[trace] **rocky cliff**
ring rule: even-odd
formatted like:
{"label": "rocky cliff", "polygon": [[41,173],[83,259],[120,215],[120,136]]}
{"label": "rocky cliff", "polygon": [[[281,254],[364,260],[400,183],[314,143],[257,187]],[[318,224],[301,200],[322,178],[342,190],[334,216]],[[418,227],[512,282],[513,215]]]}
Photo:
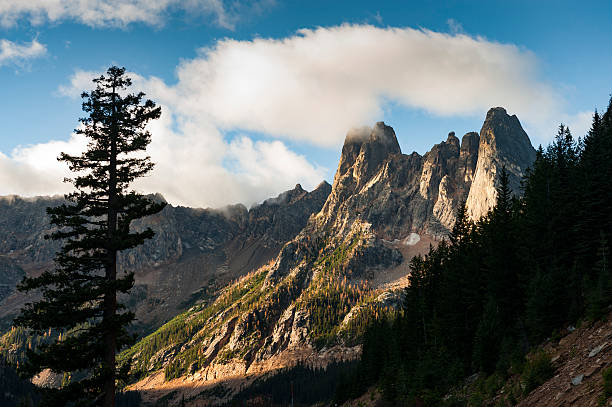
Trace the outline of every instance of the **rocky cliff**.
{"label": "rocky cliff", "polygon": [[496,197],[497,176],[503,166],[508,171],[511,189],[519,192],[521,176],[535,159],[535,151],[530,142],[518,119],[515,115],[509,116],[504,108],[498,107],[489,110],[480,133],[480,143],[478,153],[478,161],[472,187],[467,200],[467,207],[468,213],[473,219],[477,219],[486,214],[489,208],[495,203]]}
{"label": "rocky cliff", "polygon": [[224,289],[220,296],[210,305],[198,305],[173,320],[123,355],[134,359],[133,371],[145,379],[134,385],[135,389],[160,395],[167,393],[163,389],[172,388],[177,400],[182,395],[195,402],[202,389],[226,380],[249,377],[303,361],[316,366],[326,365],[329,361],[355,358],[359,353],[359,337],[372,314],[399,303],[408,270],[408,262],[413,255],[426,252],[429,246],[447,235],[454,222],[456,210],[466,199],[470,214],[484,214],[495,201],[495,175],[503,165],[511,172],[513,188],[517,188],[521,174],[531,162],[533,148],[515,116],[509,117],[501,107],[490,110],[480,133],[467,133],[460,142],[453,132],[423,156],[416,153],[403,155],[393,129],[380,121],[372,127],[353,130],[347,134],[331,191],[320,212],[310,218],[302,231],[285,245],[274,260]]}

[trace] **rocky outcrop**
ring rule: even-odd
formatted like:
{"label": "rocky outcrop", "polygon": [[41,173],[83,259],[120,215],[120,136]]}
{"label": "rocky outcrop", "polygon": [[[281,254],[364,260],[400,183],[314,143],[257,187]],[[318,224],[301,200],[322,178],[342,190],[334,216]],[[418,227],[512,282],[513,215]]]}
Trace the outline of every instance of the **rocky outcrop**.
{"label": "rocky outcrop", "polygon": [[[544,383],[529,393],[523,400],[519,400],[517,406],[522,407],[590,406],[612,405],[612,399],[605,396],[603,371],[612,368],[612,313],[608,313],[606,317],[592,323],[584,323],[577,328],[572,327],[559,333],[564,336],[558,340],[550,340],[541,347],[543,351],[550,355],[555,374]],[[495,401],[504,399],[506,395],[498,394]],[[515,389],[521,383],[514,383]]]}
{"label": "rocky outcrop", "polygon": [[475,172],[479,155],[478,155],[480,140],[479,134],[475,132],[469,132],[462,137],[460,153],[458,163],[457,180],[463,182],[467,185],[471,185]]}
{"label": "rocky outcrop", "polygon": [[480,137],[474,132],[465,134],[460,142],[452,131],[445,141],[435,145],[424,156],[414,153],[407,155],[402,154],[392,128],[379,121],[366,137],[364,128],[351,131],[347,135],[330,196],[318,218],[336,232],[343,230],[358,216],[371,224],[377,235],[388,240],[402,239],[414,232],[440,237],[446,235],[452,227],[459,205],[467,199],[478,163]]}
{"label": "rocky outcrop", "polygon": [[535,160],[535,151],[531,144],[516,115],[509,116],[504,108],[497,107],[489,110],[480,132],[480,139],[478,155],[478,161],[474,178],[467,200],[467,211],[472,219],[478,219],[486,214],[495,203],[497,195],[496,188],[498,184],[498,174],[504,166],[509,174],[510,188],[517,193],[520,189],[520,181],[524,172]]}
{"label": "rocky outcrop", "polygon": [[305,225],[304,215],[317,213],[331,191],[331,186],[324,180],[316,189],[309,193],[302,188],[300,184],[296,185],[294,189],[284,192],[277,197],[266,200],[261,204],[250,209],[248,213],[248,221],[245,233],[249,238],[263,238],[271,244],[283,244],[298,234]]}

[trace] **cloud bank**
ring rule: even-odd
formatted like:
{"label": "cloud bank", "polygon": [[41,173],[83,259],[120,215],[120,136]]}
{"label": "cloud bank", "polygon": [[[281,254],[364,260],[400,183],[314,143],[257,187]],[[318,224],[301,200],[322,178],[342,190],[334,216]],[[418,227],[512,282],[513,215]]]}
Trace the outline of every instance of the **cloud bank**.
{"label": "cloud bank", "polygon": [[240,128],[330,147],[340,143],[347,129],[356,125],[368,124],[382,117],[385,105],[390,102],[444,116],[483,115],[491,106],[504,106],[523,120],[536,126],[547,121],[561,110],[559,94],[538,76],[538,64],[534,54],[511,44],[503,44],[459,33],[453,35],[409,28],[380,28],[368,25],[343,25],[337,27],[302,30],[292,37],[278,40],[260,38],[250,41],[222,40],[211,48],[201,49],[199,57],[182,63],[178,68],[178,84],[170,89],[169,95],[181,110],[192,115],[206,116],[223,128]]}
{"label": "cloud bank", "polygon": [[20,66],[32,59],[44,56],[47,52],[46,46],[42,44],[35,39],[29,43],[20,44],[4,39],[0,39],[0,67],[13,64]]}
{"label": "cloud bank", "polygon": [[65,20],[72,20],[93,27],[124,27],[133,23],[141,23],[153,26],[159,26],[163,24],[167,14],[173,11],[181,11],[187,13],[191,16],[212,16],[218,25],[232,30],[241,13],[259,9],[272,3],[272,0],[254,1],[247,3],[240,1],[210,0],[98,0],[0,0],[0,25],[7,27],[16,25],[21,19],[25,19],[35,26],[48,22],[57,22]]}
{"label": "cloud bank", "polygon": [[[157,166],[153,174],[137,185],[145,191],[163,193],[170,202],[194,206],[218,206],[235,202],[251,203],[276,194],[300,181],[307,189],[322,180],[325,171],[289,149],[285,141],[327,148],[339,148],[348,129],[380,120],[389,101],[410,109],[420,109],[439,116],[483,116],[491,106],[503,106],[519,117],[528,130],[545,128],[553,133],[563,107],[558,92],[538,76],[538,62],[533,54],[514,45],[499,43],[461,33],[448,34],[408,28],[379,28],[368,25],[343,25],[329,28],[305,29],[285,39],[256,38],[250,41],[223,39],[210,48],[201,49],[197,58],[184,61],[177,67],[177,81],[172,86],[155,77],[144,78],[134,74],[135,86],[163,106],[162,118],[151,126],[153,137],[150,153]],[[0,163],[14,163],[19,171],[34,170],[36,164],[55,157],[63,144],[46,145],[17,149],[9,156],[0,157]],[[82,90],[91,88],[92,72],[77,71],[68,85],[59,88],[62,94],[76,97]],[[263,133],[272,140],[256,141],[244,135],[244,131]],[[42,193],[42,189],[22,185],[18,193]],[[564,121],[584,123],[584,114]],[[72,147],[81,142],[73,137],[68,143]],[[48,168],[42,176],[49,177],[52,165]],[[32,185],[47,184],[37,179]]]}

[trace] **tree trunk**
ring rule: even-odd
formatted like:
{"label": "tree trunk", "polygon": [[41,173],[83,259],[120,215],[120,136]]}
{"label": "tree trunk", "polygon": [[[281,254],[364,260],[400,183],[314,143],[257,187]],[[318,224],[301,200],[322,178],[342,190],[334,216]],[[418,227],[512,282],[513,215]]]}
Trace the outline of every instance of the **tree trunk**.
{"label": "tree trunk", "polygon": [[117,305],[116,292],[114,286],[117,274],[117,252],[114,241],[117,227],[117,152],[117,144],[118,130],[115,121],[115,87],[113,87],[113,124],[111,130],[111,142],[109,162],[108,216],[107,221],[108,233],[107,240],[109,244],[107,266],[105,271],[105,275],[108,285],[104,298],[104,310],[102,323],[105,328],[104,346],[105,350],[104,361],[108,369],[108,374],[105,380],[103,389],[104,393],[103,407],[115,407],[115,385],[116,341],[117,334],[115,324],[115,317]]}

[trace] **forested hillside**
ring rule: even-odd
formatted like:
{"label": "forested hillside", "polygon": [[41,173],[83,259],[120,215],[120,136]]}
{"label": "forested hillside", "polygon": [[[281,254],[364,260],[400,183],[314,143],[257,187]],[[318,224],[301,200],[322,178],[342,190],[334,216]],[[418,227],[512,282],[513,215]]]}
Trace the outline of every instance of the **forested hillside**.
{"label": "forested hillside", "polygon": [[543,340],[557,337],[562,328],[582,320],[590,323],[607,315],[612,299],[612,283],[609,263],[610,243],[612,230],[612,99],[604,114],[594,113],[591,130],[584,138],[575,139],[568,128],[561,125],[553,142],[545,149],[540,146],[535,162],[524,178],[521,197],[511,196],[506,170],[500,171],[497,203],[487,216],[474,223],[468,217],[464,206],[459,210],[456,223],[449,238],[425,256],[413,258],[403,312],[396,318],[380,318],[366,332],[360,365],[339,386],[336,397],[338,402],[357,397],[374,384],[378,386],[387,400],[404,405],[468,405],[468,398],[445,397],[452,388],[474,373],[500,383],[511,375],[521,374],[521,394],[508,394],[501,399],[502,405],[511,405],[555,373],[549,356],[545,353],[526,359],[525,355]]}

